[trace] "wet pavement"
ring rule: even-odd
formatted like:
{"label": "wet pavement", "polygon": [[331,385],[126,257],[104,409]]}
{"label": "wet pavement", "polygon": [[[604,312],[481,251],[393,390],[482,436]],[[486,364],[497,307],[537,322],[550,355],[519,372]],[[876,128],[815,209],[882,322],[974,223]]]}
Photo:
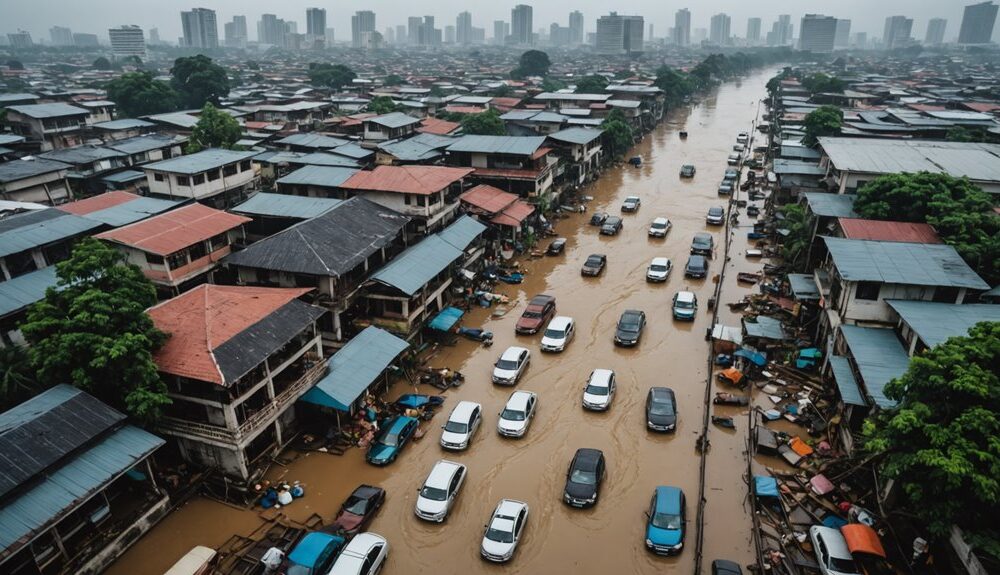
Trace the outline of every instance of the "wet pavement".
{"label": "wet pavement", "polygon": [[[715,193],[738,132],[749,131],[773,69],[764,69],[739,82],[726,83],[693,107],[677,109],[631,153],[643,157],[642,166],[610,169],[583,193],[594,197],[586,212],[557,221],[556,231],[569,240],[564,255],[527,261],[524,284],[496,288],[511,298],[511,310],[505,317],[492,317],[493,308],[467,314],[462,325],[490,330],[496,335],[491,349],[465,340],[444,349],[428,363],[458,369],[466,375],[465,385],[447,392],[445,406],[432,421],[422,424],[427,436],[409,445],[397,461],[384,469],[365,464],[360,448],[341,456],[313,452],[274,472],[305,484],[306,496],[282,510],[292,519],[303,520],[315,512],[329,521],[351,489],[363,482],[387,488],[388,501],[370,528],[391,542],[386,573],[473,573],[503,571],[510,573],[689,573],[693,570],[700,456],[694,445],[702,427],[709,346],[704,336],[712,321],[707,305],[715,287],[712,278],[722,270],[723,227],[706,227],[705,214],[710,206],[725,204]],[[749,516],[746,510],[745,408],[721,408],[720,415],[737,415],[737,431],[711,427],[705,491],[704,572],[713,558],[726,558],[746,564],[752,560]],[[159,575],[194,545],[218,546],[235,533],[247,534],[260,524],[257,515],[198,498],[166,519],[107,571],[112,575]],[[538,414],[524,438],[507,440],[496,433],[497,414],[513,389],[490,384],[492,363],[511,344],[530,348],[533,362],[516,388],[538,393]],[[656,485],[681,486],[687,497],[688,534],[680,557],[660,558],[646,551],[644,544],[645,513]],[[542,354],[538,349],[539,336],[515,336],[513,327],[527,300],[538,292],[556,296],[559,314],[575,317],[578,335],[562,354]],[[525,535],[513,560],[504,566],[489,565],[478,556],[483,526],[500,498],[520,499],[531,506]],[[436,460],[446,458],[466,464],[470,473],[445,524],[427,524],[412,514],[417,490]],[[578,447],[598,448],[606,454],[608,472],[597,506],[587,510],[570,509],[561,499],[567,466]],[[468,451],[446,453],[438,444],[440,426],[459,399],[482,403],[485,420]],[[680,416],[676,434],[654,434],[645,428],[644,401],[650,386],[669,386],[675,390]],[[618,380],[617,394],[609,412],[592,413],[581,409],[582,386],[594,368],[614,369]],[[712,231],[718,248],[707,280],[687,280],[682,275],[693,233]],[[736,285],[736,271],[758,271],[762,264],[744,259],[746,229],[736,229],[721,302],[737,301],[748,288]],[[624,215],[624,230],[616,237],[601,236],[587,222],[596,209],[617,214],[623,198],[639,194],[643,204],[638,213]],[[648,324],[638,347],[626,349],[613,346],[614,327],[621,312],[631,308],[645,310]],[[700,306],[695,322],[683,323],[670,319],[672,294],[685,288],[697,293]],[[644,281],[646,266],[654,256],[669,256],[675,267],[667,282],[653,285]],[[579,268],[590,253],[607,253],[607,270],[598,278],[581,278]],[[656,216],[667,216],[674,224],[666,239],[647,238],[648,223]],[[695,179],[679,179],[680,166],[689,163],[698,166]],[[739,326],[737,317],[722,304],[720,321]],[[391,390],[394,395],[414,391],[400,382]],[[687,140],[680,140],[679,130],[689,131]]]}

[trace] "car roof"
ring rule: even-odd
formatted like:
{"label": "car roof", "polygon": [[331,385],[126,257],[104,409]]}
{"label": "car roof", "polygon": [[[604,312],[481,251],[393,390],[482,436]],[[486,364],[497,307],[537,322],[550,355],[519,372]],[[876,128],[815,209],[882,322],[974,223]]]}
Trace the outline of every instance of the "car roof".
{"label": "car roof", "polygon": [[587,259],[589,259],[588,260],[593,258],[602,259],[606,258],[605,254],[601,254],[595,253],[594,254],[590,254]]}
{"label": "car roof", "polygon": [[594,466],[603,456],[602,451],[592,448],[579,448],[576,452],[574,458],[578,464],[585,463],[590,467]]}
{"label": "car roof", "polygon": [[425,482],[425,485],[432,487],[446,488],[457,471],[465,465],[448,460],[443,459],[436,462]]}
{"label": "car roof", "polygon": [[512,393],[505,406],[514,409],[522,409],[526,408],[529,398],[536,395],[532,392],[520,390]]}
{"label": "car roof", "polygon": [[669,258],[665,257],[654,257],[651,261],[651,265],[665,265],[669,262]]}
{"label": "car roof", "polygon": [[614,221],[621,221],[622,218],[618,216],[609,216],[606,221],[605,225]]}
{"label": "car roof", "polygon": [[660,513],[679,514],[681,511],[680,498],[682,493],[681,489],[677,487],[667,486],[658,486],[655,491],[656,495],[656,506],[655,511]]}
{"label": "car roof", "polygon": [[573,322],[572,318],[567,316],[557,316],[550,321],[548,327],[556,329],[565,329],[569,324]]}
{"label": "car roof", "polygon": [[590,379],[590,383],[602,383],[607,384],[614,372],[609,369],[599,368],[593,370]]}
{"label": "car roof", "polygon": [[683,167],[694,167],[694,165],[692,164],[684,164]]}
{"label": "car roof", "polygon": [[558,244],[562,244],[566,243],[567,239],[566,238],[558,237],[551,242],[552,245]]}
{"label": "car roof", "polygon": [[714,206],[709,208],[709,213],[724,213],[724,208],[720,206]]}
{"label": "car roof", "polygon": [[669,219],[665,217],[657,217],[652,220],[652,223],[656,224],[657,223],[666,224],[664,223],[669,223]]}
{"label": "car roof", "polygon": [[817,532],[826,544],[828,550],[831,556],[835,558],[851,560],[853,559],[845,539],[839,530],[819,525],[810,527],[810,532]]}
{"label": "car roof", "polygon": [[649,394],[653,397],[654,401],[663,401],[669,398],[672,402],[674,397],[673,391],[669,388],[665,387],[651,387]]}
{"label": "car roof", "polygon": [[407,423],[416,421],[416,419],[411,417],[405,416],[397,416],[389,423],[389,431],[394,432],[400,432]]}
{"label": "car roof", "polygon": [[640,199],[640,197],[636,195],[630,195],[625,198],[626,201],[631,200],[636,200]]}
{"label": "car roof", "polygon": [[713,237],[711,233],[705,232],[699,232],[694,235],[694,239],[696,240],[701,239],[707,239],[711,240]]}
{"label": "car roof", "polygon": [[382,491],[380,487],[373,486],[365,484],[362,484],[353,491],[351,495],[357,495],[361,497],[367,497]]}
{"label": "car roof", "polygon": [[634,315],[636,316],[643,315],[644,312],[640,310],[632,309],[626,309],[622,314],[622,318],[626,317],[627,316]]}
{"label": "car roof", "polygon": [[531,299],[528,304],[529,306],[533,305],[537,305],[541,306],[551,301],[555,301],[555,297],[547,294],[538,294]]}
{"label": "car roof", "polygon": [[676,293],[676,300],[684,302],[693,302],[697,296],[693,293],[695,292],[686,291],[681,291]]}
{"label": "car roof", "polygon": [[702,264],[707,266],[705,256],[698,254],[693,254],[689,256],[688,262],[688,266]]}
{"label": "car roof", "polygon": [[460,401],[453,409],[449,418],[449,420],[468,421],[474,409],[481,408],[480,404],[472,401]]}
{"label": "car roof", "polygon": [[514,360],[518,359],[521,354],[527,350],[526,348],[517,346],[511,346],[506,349],[501,355],[501,359]]}
{"label": "car roof", "polygon": [[526,503],[517,500],[509,499],[502,499],[499,504],[494,514],[509,517],[515,517],[523,508],[528,507]]}
{"label": "car roof", "polygon": [[739,564],[728,560],[717,559],[712,562],[712,571],[713,575],[742,575],[742,570]]}
{"label": "car roof", "polygon": [[343,550],[342,555],[358,554],[362,556],[366,555],[373,545],[380,543],[384,544],[387,543],[386,539],[380,535],[369,532],[364,532],[356,535],[351,539]]}

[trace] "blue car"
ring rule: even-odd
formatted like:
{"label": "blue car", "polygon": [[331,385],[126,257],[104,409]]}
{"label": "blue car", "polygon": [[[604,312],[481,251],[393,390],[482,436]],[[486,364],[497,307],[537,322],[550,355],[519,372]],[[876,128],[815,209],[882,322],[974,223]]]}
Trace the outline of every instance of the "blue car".
{"label": "blue car", "polygon": [[383,424],[380,432],[369,447],[366,456],[367,462],[376,465],[385,465],[394,461],[400,452],[416,431],[418,424],[418,420],[412,417],[400,416],[395,416]]}
{"label": "blue car", "polygon": [[679,554],[683,546],[684,528],[686,522],[685,497],[682,490],[676,487],[658,486],[655,490],[647,516],[646,536],[645,543],[648,549],[659,555],[672,555]]}
{"label": "blue car", "polygon": [[286,575],[323,575],[328,572],[347,541],[342,537],[322,532],[310,532],[303,537],[288,555],[288,567],[285,571]]}

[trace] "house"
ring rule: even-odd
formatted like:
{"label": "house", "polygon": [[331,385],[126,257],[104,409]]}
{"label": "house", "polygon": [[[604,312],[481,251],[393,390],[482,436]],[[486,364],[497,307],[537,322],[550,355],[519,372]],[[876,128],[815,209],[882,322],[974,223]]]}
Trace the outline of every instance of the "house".
{"label": "house", "polygon": [[130,224],[165,212],[180,206],[182,202],[140,196],[129,192],[121,191],[114,191],[60,205],[56,208],[61,211],[83,217],[105,225],[110,228],[114,228]]}
{"label": "house", "polygon": [[161,298],[179,294],[209,280],[220,260],[231,252],[233,244],[244,241],[243,225],[252,220],[245,217],[220,211],[197,203],[193,203],[162,214],[94,236],[109,242],[125,254],[128,262],[138,266],[156,287]]}
{"label": "house", "polygon": [[544,200],[554,202],[558,199],[554,190],[554,173],[558,160],[544,144],[546,139],[542,136],[530,137],[465,135],[447,148],[446,163],[453,166],[465,166],[474,168],[473,179],[477,183],[485,183],[536,202]]}
{"label": "house", "polygon": [[554,110],[558,110],[562,108],[573,108],[588,107],[598,104],[604,104],[613,97],[611,94],[581,94],[559,91],[561,92],[544,92],[536,95],[533,99],[536,102],[545,105],[547,109]]}
{"label": "house", "polygon": [[42,104],[16,105],[7,107],[6,123],[14,134],[24,136],[30,145],[42,152],[60,148],[79,146],[84,142],[84,132],[87,127],[87,120],[90,114],[87,109],[63,103],[46,103]]}
{"label": "house", "polygon": [[433,164],[443,158],[445,149],[455,142],[455,138],[427,133],[420,133],[412,137],[402,140],[382,143],[377,146],[375,164],[382,165]]}
{"label": "house", "polygon": [[119,140],[126,139],[142,135],[150,131],[155,130],[157,124],[139,119],[125,118],[92,124],[91,128],[96,133],[107,143]]}
{"label": "house", "polygon": [[148,134],[119,140],[106,144],[105,148],[127,155],[127,166],[136,166],[168,159],[183,155],[183,145],[188,141],[188,137],[166,134]]}
{"label": "house", "polygon": [[294,225],[283,231],[254,243],[226,258],[225,265],[235,273],[237,281],[242,285],[278,287],[309,287],[317,290],[316,302],[330,311],[320,324],[325,344],[334,346],[349,339],[349,331],[345,329],[345,315],[355,302],[358,290],[371,273],[379,269],[404,248],[404,229],[410,219],[406,216],[363,198],[355,197],[340,203],[318,216]]}
{"label": "house", "polygon": [[296,133],[276,141],[275,144],[288,151],[305,152],[314,152],[324,150],[329,150],[346,144],[350,142],[349,140],[316,133]]}
{"label": "house", "polygon": [[810,234],[810,243],[807,255],[806,269],[816,269],[818,263],[826,258],[826,248],[821,236],[834,236],[838,225],[837,218],[859,218],[853,207],[856,196],[852,194],[841,195],[823,192],[808,192],[799,195],[799,204],[805,206],[807,216],[812,224],[812,230]]}
{"label": "house", "polygon": [[455,134],[461,127],[460,123],[443,120],[441,119],[428,117],[423,119],[415,131],[421,133],[446,136]]}
{"label": "house", "polygon": [[612,108],[624,106],[624,102],[639,102],[639,124],[641,128],[650,129],[660,120],[665,109],[665,94],[663,90],[655,86],[628,84],[612,84],[605,87],[605,91],[611,93],[613,97],[605,102]]}
{"label": "house", "polygon": [[245,227],[248,241],[255,241],[276,234],[295,224],[318,216],[339,204],[341,200],[322,197],[311,197],[260,192],[255,194],[252,198],[230,210],[230,212],[253,219]]}
{"label": "house", "polygon": [[86,121],[88,125],[109,122],[115,119],[117,107],[117,103],[107,100],[83,100],[74,103],[79,106],[87,110],[89,114]]}
{"label": "house", "polygon": [[932,225],[924,223],[874,220],[841,217],[836,219],[836,226],[833,233],[834,236],[849,239],[914,243],[939,244],[943,243]]}
{"label": "house", "polygon": [[99,222],[52,208],[47,209],[28,211],[0,219],[0,280],[6,281],[36,270],[51,266],[68,258],[75,242],[103,225]]}
{"label": "house", "polygon": [[896,326],[910,357],[943,343],[951,337],[965,336],[973,326],[980,322],[1000,322],[1000,306],[991,304],[958,304],[922,301],[890,300],[887,303],[898,318]]}
{"label": "house", "polygon": [[453,219],[458,207],[457,198],[463,189],[465,180],[473,170],[469,168],[461,168],[437,166],[377,166],[374,170],[356,172],[339,186],[346,197],[358,195],[410,217],[413,223],[412,233],[424,235],[442,227]]}
{"label": "house", "polygon": [[104,185],[99,181],[101,177],[123,169],[127,167],[127,155],[117,151],[90,145],[83,145],[70,148],[57,149],[40,155],[41,159],[60,162],[71,167],[66,176],[71,185],[73,196],[78,197],[83,197],[104,191]]}
{"label": "house", "polygon": [[149,458],[165,441],[126,422],[126,416],[79,389],[66,385],[57,385],[0,415],[0,457],[5,461],[0,481],[0,572],[15,575],[58,573],[97,575],[118,557],[169,511],[169,498],[156,482]]}
{"label": "house", "polygon": [[288,124],[292,123],[309,127],[314,123],[323,121],[327,115],[327,111],[334,105],[329,102],[302,100],[283,104],[264,104],[248,106],[237,106],[233,109],[249,114],[253,121]]}
{"label": "house", "polygon": [[520,199],[517,195],[509,193],[489,185],[481,184],[463,193],[460,197],[461,206],[465,212],[491,224],[496,229],[495,240],[509,239],[516,241],[527,223],[536,210],[534,206]]}
{"label": "house", "polygon": [[196,153],[144,165],[150,195],[170,199],[192,199],[220,209],[230,207],[244,201],[259,184],[259,178],[252,166],[251,159],[258,152],[217,149],[207,149]]}
{"label": "house", "polygon": [[319,165],[305,165],[276,180],[277,189],[282,194],[316,198],[337,198],[342,195],[340,186],[360,170],[351,168]]}
{"label": "house", "polygon": [[226,477],[236,480],[235,488],[244,489],[261,477],[267,461],[295,436],[295,403],[323,374],[326,368],[317,322],[325,310],[299,300],[310,288],[289,289],[234,286],[203,285],[151,308],[147,312],[157,328],[171,336],[153,357],[172,401],[158,425],[158,431],[175,439],[183,458],[194,463],[221,470]]}
{"label": "house", "polygon": [[569,117],[556,112],[540,110],[513,110],[501,115],[500,119],[504,121],[508,134],[522,136],[548,135],[563,129],[568,122]]}
{"label": "house", "polygon": [[8,201],[35,202],[51,205],[55,205],[68,201],[73,196],[67,178],[71,167],[64,163],[43,159],[33,158],[16,160],[0,163],[0,198]]}
{"label": "house", "polygon": [[383,141],[399,139],[413,134],[417,127],[421,124],[421,120],[401,112],[394,112],[362,119],[362,132],[364,141]]}
{"label": "house", "polygon": [[574,186],[582,185],[595,178],[603,157],[601,138],[604,130],[578,127],[573,127],[550,134],[547,141],[552,147],[554,155],[560,159],[559,169],[562,180]]}

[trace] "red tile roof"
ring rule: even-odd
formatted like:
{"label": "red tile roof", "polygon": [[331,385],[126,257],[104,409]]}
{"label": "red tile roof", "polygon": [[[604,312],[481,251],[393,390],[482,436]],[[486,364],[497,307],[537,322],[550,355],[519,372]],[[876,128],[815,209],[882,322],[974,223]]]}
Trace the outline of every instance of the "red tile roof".
{"label": "red tile roof", "polygon": [[292,289],[227,286],[204,284],[177,297],[156,305],[147,311],[157,328],[171,336],[154,357],[160,371],[184,377],[221,384],[232,382],[225,382],[220,368],[212,352],[231,338],[270,315],[289,302],[311,291],[307,288]]}
{"label": "red tile roof", "polygon": [[933,227],[928,224],[907,222],[871,220],[852,218],[838,218],[839,223],[845,238],[850,239],[932,244],[938,244],[942,242]]}
{"label": "red tile roof", "polygon": [[506,208],[498,215],[491,219],[492,223],[514,227],[520,227],[525,219],[535,211],[535,207],[518,199],[510,206]]}
{"label": "red tile roof", "polygon": [[149,253],[166,256],[194,244],[235,228],[252,220],[248,218],[217,210],[198,203],[194,203],[154,217],[126,226],[99,234],[95,237],[115,242],[136,248]]}
{"label": "red tile roof", "polygon": [[461,201],[481,210],[488,214],[495,214],[509,206],[519,198],[516,194],[506,192],[490,185],[482,184],[472,188],[464,193],[459,197]]}
{"label": "red tile roof", "polygon": [[438,192],[459,181],[473,172],[473,168],[460,168],[436,166],[379,166],[371,171],[361,171],[356,173],[339,186],[345,189],[363,190],[426,195]]}
{"label": "red tile roof", "polygon": [[988,102],[963,102],[962,105],[971,110],[983,113],[991,113],[1000,110],[1000,104]]}
{"label": "red tile roof", "polygon": [[417,132],[441,135],[446,135],[450,134],[459,128],[460,124],[456,122],[452,122],[435,118],[427,118],[422,121],[420,125],[416,130]]}
{"label": "red tile roof", "polygon": [[130,192],[120,191],[110,191],[99,195],[57,206],[60,210],[77,215],[83,215],[133,201],[141,197]]}
{"label": "red tile roof", "polygon": [[485,107],[453,105],[449,105],[445,107],[445,111],[453,113],[466,114],[479,114],[487,111]]}
{"label": "red tile roof", "polygon": [[490,103],[492,107],[499,108],[512,109],[517,107],[521,103],[522,99],[514,97],[495,97]]}

